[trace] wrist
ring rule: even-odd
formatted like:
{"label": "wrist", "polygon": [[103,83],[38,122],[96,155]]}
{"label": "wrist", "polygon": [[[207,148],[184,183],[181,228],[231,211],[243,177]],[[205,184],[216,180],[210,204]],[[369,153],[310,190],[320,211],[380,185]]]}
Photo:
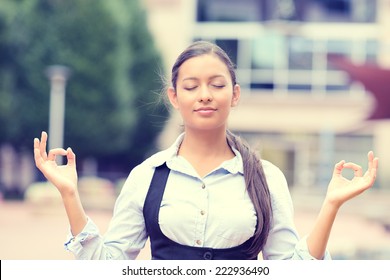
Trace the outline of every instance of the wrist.
{"label": "wrist", "polygon": [[79,197],[78,193],[76,189],[71,189],[73,190],[64,190],[60,192],[61,194],[61,196],[64,202],[66,200],[70,200],[77,199]]}
{"label": "wrist", "polygon": [[323,203],[322,208],[327,209],[325,210],[337,213],[340,208],[342,204],[338,201],[330,198],[328,197],[326,197]]}

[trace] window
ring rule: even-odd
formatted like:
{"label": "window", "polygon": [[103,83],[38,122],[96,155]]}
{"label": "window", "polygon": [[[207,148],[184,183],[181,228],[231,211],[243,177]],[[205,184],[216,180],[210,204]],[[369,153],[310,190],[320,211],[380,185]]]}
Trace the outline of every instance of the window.
{"label": "window", "polygon": [[218,39],[214,42],[220,47],[227,53],[234,64],[237,65],[237,59],[238,45],[238,41],[236,40],[220,40]]}
{"label": "window", "polygon": [[[342,40],[328,40],[326,47],[327,51],[327,53],[332,54],[348,57],[351,55],[352,51],[352,41]],[[328,64],[328,70],[337,70],[337,68],[335,68],[330,64]]]}
{"label": "window", "polygon": [[286,20],[297,21],[320,22],[376,22],[376,12],[377,0],[198,0],[197,5],[197,20],[200,22],[208,22],[212,21],[223,22],[258,22],[272,20]]}
{"label": "window", "polygon": [[222,22],[253,21],[260,21],[261,19],[262,10],[261,6],[263,1],[255,0],[198,0],[197,5],[197,19],[199,22],[218,21]]}
{"label": "window", "polygon": [[288,38],[289,43],[288,45],[289,59],[288,61],[289,65],[289,69],[302,69],[307,70],[312,69],[313,65],[313,44],[312,40],[306,38],[300,37],[294,37],[292,36]]}
{"label": "window", "polygon": [[[302,21],[319,22],[375,22],[376,18],[376,5],[377,0],[305,0],[297,0],[298,5],[301,5],[302,13]],[[307,2],[306,6],[303,2]]]}
{"label": "window", "polygon": [[378,53],[380,52],[379,48],[379,44],[378,41],[374,40],[367,40],[365,47],[366,47],[366,61],[372,63],[377,63],[378,59]]}

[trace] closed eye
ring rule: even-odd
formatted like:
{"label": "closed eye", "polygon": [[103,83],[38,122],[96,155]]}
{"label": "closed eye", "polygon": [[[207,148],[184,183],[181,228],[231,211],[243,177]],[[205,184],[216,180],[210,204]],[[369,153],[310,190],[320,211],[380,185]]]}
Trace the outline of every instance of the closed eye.
{"label": "closed eye", "polygon": [[191,87],[185,87],[184,89],[188,91],[191,91],[196,89],[197,87],[198,86],[195,86]]}

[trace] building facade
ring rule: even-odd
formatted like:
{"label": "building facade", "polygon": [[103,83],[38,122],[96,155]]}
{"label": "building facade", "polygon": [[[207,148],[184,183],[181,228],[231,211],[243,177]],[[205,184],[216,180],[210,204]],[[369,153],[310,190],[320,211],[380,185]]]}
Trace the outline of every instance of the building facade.
{"label": "building facade", "polygon": [[[237,67],[237,76],[242,89],[242,98],[238,107],[233,110],[229,125],[230,129],[241,135],[253,146],[258,149],[262,157],[278,165],[285,174],[291,188],[324,190],[330,178],[334,164],[341,159],[357,162],[367,169],[365,155],[371,149],[381,158],[377,189],[390,189],[390,174],[386,173],[385,166],[390,165],[390,153],[386,146],[390,141],[390,120],[368,120],[369,115],[375,110],[376,100],[359,82],[351,80],[348,74],[334,66],[328,59],[330,55],[342,55],[357,64],[371,63],[390,68],[390,0],[143,0],[148,12],[150,29],[155,34],[156,42],[164,55],[168,74],[176,56],[191,42],[197,40],[207,40],[217,43],[230,55]],[[180,131],[180,117],[174,113],[162,136],[161,147],[169,146]]]}

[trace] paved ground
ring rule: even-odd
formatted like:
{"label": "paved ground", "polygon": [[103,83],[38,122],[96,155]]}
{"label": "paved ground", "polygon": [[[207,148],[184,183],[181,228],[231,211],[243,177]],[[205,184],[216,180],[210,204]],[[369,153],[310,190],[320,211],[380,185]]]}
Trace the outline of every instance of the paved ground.
{"label": "paved ground", "polygon": [[[62,260],[73,259],[73,255],[63,249],[63,245],[67,231],[68,224],[62,205],[54,201],[49,201],[32,204],[27,202],[13,201],[0,201],[0,259],[23,260],[33,259],[37,260],[54,259]],[[329,248],[336,259],[385,259],[390,260],[390,232],[378,221],[378,217],[388,217],[390,208],[390,196],[378,195],[365,195],[341,209],[334,226],[329,244]],[[314,222],[321,203],[322,197],[317,195],[305,195],[292,193],[296,210],[296,223],[298,231],[303,235],[309,231]],[[89,209],[88,213],[98,225],[103,233],[106,229],[112,213],[108,210],[97,210]],[[146,247],[138,259],[149,259],[150,253]]]}

